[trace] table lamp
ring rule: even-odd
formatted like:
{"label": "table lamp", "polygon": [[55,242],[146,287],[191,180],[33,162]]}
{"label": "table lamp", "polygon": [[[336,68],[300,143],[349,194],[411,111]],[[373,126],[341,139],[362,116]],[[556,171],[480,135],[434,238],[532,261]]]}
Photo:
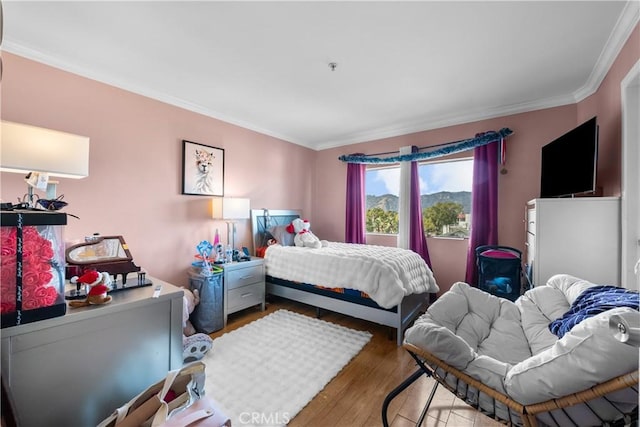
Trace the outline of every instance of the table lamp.
{"label": "table lamp", "polygon": [[235,251],[236,225],[236,220],[250,218],[250,200],[245,198],[235,198],[225,197],[223,198],[216,198],[212,199],[212,217],[215,219],[221,219],[227,221],[227,229],[228,235],[227,241]]}
{"label": "table lamp", "polygon": [[35,207],[33,189],[39,179],[40,183],[46,185],[47,199],[56,199],[56,182],[49,181],[49,176],[77,179],[87,177],[89,173],[89,138],[59,131],[6,121],[1,121],[0,159],[0,171],[20,173],[27,173],[27,179],[28,187],[25,201],[31,208]]}

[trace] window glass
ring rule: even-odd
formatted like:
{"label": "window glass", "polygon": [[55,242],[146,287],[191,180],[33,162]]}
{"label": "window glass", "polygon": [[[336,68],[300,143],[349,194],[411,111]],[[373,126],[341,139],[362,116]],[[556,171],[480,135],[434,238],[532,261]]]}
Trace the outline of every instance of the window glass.
{"label": "window glass", "polygon": [[[425,233],[430,237],[451,237],[464,238],[469,236],[473,163],[473,159],[467,158],[438,162],[424,162],[419,165],[420,188],[423,223]],[[366,233],[398,234],[398,199],[400,183],[400,169],[398,165],[387,167],[368,167],[366,174]]]}

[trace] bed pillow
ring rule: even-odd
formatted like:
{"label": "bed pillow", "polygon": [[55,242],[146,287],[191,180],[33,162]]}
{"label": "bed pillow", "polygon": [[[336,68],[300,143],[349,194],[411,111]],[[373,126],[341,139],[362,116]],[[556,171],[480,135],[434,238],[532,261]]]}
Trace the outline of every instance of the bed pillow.
{"label": "bed pillow", "polygon": [[272,236],[280,245],[285,246],[294,246],[294,234],[290,233],[286,230],[287,225],[277,225],[269,228],[269,232]]}

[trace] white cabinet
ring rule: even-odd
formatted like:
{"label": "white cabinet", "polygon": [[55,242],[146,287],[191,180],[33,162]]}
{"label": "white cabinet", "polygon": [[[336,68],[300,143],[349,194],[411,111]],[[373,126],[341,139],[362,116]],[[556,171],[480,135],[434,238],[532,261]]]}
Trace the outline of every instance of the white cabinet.
{"label": "white cabinet", "polygon": [[536,199],[528,202],[526,216],[526,269],[530,282],[535,286],[544,285],[550,277],[556,274],[564,273],[599,284],[620,285],[621,250],[620,243],[621,232],[620,211],[620,199],[616,197],[586,197],[567,199]]}

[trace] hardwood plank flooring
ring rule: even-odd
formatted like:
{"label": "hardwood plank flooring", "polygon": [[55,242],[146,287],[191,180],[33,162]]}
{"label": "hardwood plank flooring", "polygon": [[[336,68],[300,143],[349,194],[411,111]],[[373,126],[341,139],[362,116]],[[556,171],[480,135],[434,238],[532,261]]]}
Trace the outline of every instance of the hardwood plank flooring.
{"label": "hardwood plank flooring", "polygon": [[[372,339],[354,359],[310,402],[288,423],[290,427],[360,426],[367,427],[382,426],[381,409],[386,395],[417,369],[415,362],[406,351],[396,345],[395,337],[390,337],[390,328],[347,316],[322,310],[321,319],[355,329],[368,331],[373,334]],[[494,427],[503,425],[485,416],[469,406],[444,388],[439,387],[422,426],[455,427]],[[424,376],[393,400],[388,409],[390,427],[402,427],[415,426],[434,383],[432,379]],[[247,324],[279,309],[284,309],[315,317],[317,312],[314,307],[275,297],[268,298],[265,312],[252,308],[230,315],[227,327],[209,335],[214,338]]]}

